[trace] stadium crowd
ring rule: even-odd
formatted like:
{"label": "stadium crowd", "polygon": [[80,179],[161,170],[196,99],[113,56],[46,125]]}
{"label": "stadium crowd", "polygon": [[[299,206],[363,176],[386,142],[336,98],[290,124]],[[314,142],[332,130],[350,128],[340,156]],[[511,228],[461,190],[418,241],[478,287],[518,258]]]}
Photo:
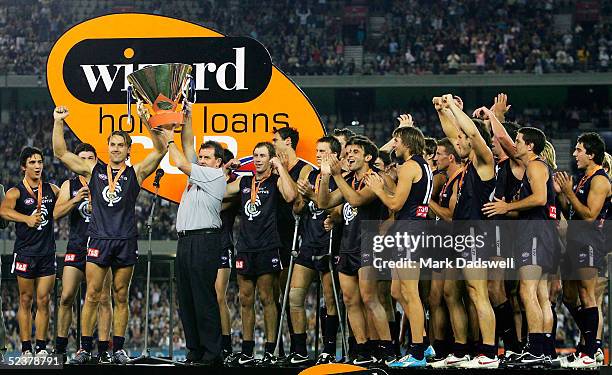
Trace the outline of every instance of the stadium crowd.
{"label": "stadium crowd", "polygon": [[[593,71],[609,71],[612,42],[609,25],[604,21],[610,14],[610,1],[601,1],[597,19],[585,19],[579,15],[577,1],[559,0],[536,1],[516,0],[469,1],[447,0],[440,2],[419,0],[357,1],[361,12],[357,14],[350,1],[338,0],[298,1],[186,1],[172,2],[132,0],[76,0],[7,0],[0,3],[0,74],[25,74],[44,75],[46,59],[55,40],[68,28],[91,17],[118,12],[143,12],[174,17],[211,27],[227,35],[252,37],[260,41],[269,51],[275,64],[290,75],[415,74],[441,74],[499,72],[525,72],[538,74],[556,72]],[[358,49],[358,58],[346,54],[346,46],[363,46],[363,53]]]}

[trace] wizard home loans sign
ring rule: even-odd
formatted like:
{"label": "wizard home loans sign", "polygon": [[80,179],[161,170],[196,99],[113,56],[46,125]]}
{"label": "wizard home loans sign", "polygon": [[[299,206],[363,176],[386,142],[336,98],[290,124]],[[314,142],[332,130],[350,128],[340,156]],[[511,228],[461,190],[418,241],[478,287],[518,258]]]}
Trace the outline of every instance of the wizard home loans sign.
{"label": "wizard home loans sign", "polygon": [[[132,102],[129,121],[126,101],[128,84],[127,76],[134,71],[150,65],[169,63],[191,63],[196,99],[193,108],[193,125],[196,147],[205,140],[218,141],[231,150],[243,163],[241,170],[250,170],[252,149],[259,141],[270,141],[274,130],[283,127],[295,127],[300,133],[298,156],[307,161],[315,162],[313,149],[316,139],[324,135],[323,125],[308,98],[294,83],[272,64],[268,51],[256,40],[244,37],[226,37],[218,32],[195,24],[171,18],[145,14],[113,14],[92,19],[76,25],[61,36],[52,49],[48,60],[47,77],[49,90],[55,104],[67,106],[71,113],[65,121],[80,141],[94,145],[102,161],[108,162],[107,136],[114,130],[124,130],[131,134],[133,141],[130,162],[134,164],[142,160],[153,147],[149,134],[137,115],[136,104]],[[167,154],[161,165],[166,173],[160,191],[162,197],[178,203],[186,182],[186,176],[173,166]],[[153,190],[152,176],[142,184],[149,191]]]}

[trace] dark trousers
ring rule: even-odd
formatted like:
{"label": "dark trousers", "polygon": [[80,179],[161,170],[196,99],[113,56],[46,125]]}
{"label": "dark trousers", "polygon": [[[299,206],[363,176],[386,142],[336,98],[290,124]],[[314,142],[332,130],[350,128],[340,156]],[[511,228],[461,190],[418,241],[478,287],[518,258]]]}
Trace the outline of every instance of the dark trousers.
{"label": "dark trousers", "polygon": [[217,233],[206,233],[179,238],[177,252],[175,260],[175,269],[177,280],[177,290],[179,305],[179,315],[181,319],[188,349],[203,354],[203,360],[213,359],[221,355],[221,325],[219,308],[216,295],[215,284],[221,253],[221,235]]}

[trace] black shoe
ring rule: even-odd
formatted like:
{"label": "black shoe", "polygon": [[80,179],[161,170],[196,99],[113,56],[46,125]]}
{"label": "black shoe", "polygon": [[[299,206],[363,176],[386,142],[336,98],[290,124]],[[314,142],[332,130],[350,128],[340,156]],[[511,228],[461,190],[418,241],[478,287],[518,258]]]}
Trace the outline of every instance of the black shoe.
{"label": "black shoe", "polygon": [[273,353],[265,352],[262,358],[257,362],[257,366],[266,367],[275,366],[279,359],[272,354]]}
{"label": "black shoe", "polygon": [[228,357],[229,357],[234,354],[232,350],[223,349],[222,352],[222,357],[224,362]]}
{"label": "black shoe", "polygon": [[206,360],[202,359],[193,363],[194,365],[214,368],[218,368],[223,366],[223,360],[221,356],[215,358]]}
{"label": "black shoe", "polygon": [[225,364],[231,367],[243,367],[254,366],[256,363],[255,357],[252,355],[248,355],[240,352],[236,352],[231,356],[226,359]]}
{"label": "black shoe", "polygon": [[190,365],[200,361],[203,355],[201,352],[194,350],[190,350],[187,354],[184,363],[186,365]]}
{"label": "black shoe", "polygon": [[368,366],[376,363],[377,359],[375,357],[367,355],[359,354],[354,358],[349,363],[358,366]]}
{"label": "black shoe", "polygon": [[313,361],[307,356],[302,355],[298,353],[292,353],[281,363],[285,366],[290,367],[304,367],[309,366],[313,364]]}
{"label": "black shoe", "polygon": [[325,364],[336,363],[336,359],[334,355],[328,353],[322,352],[317,359],[316,363],[317,365],[321,364]]}
{"label": "black shoe", "polygon": [[113,362],[113,358],[111,354],[107,351],[105,351],[98,354],[98,364],[112,364]]}
{"label": "black shoe", "polygon": [[511,362],[510,361],[506,364],[507,368],[541,368],[546,367],[546,358],[544,355],[536,356],[528,352],[524,352],[518,356]]}
{"label": "black shoe", "polygon": [[130,359],[125,350],[124,349],[120,349],[120,350],[114,352],[113,355],[113,363],[123,365],[127,364]]}
{"label": "black shoe", "polygon": [[92,359],[92,357],[91,352],[86,351],[82,349],[80,349],[72,360],[69,361],[69,364],[74,365],[82,365],[91,363]]}

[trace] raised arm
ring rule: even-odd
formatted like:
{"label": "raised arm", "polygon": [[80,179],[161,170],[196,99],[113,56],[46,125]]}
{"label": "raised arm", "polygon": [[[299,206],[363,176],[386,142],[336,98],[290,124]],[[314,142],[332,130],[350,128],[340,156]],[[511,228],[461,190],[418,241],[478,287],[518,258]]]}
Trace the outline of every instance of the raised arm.
{"label": "raised arm", "polygon": [[505,115],[509,110],[511,106],[507,104],[508,100],[507,95],[503,93],[499,93],[494,99],[494,103],[491,108],[491,110],[494,114],[497,119],[501,122],[505,122]]}
{"label": "raised arm", "polygon": [[446,136],[450,139],[453,144],[459,135],[459,128],[453,115],[449,108],[443,105],[441,97],[434,97],[432,101],[438,115],[442,129]]}
{"label": "raised arm", "polygon": [[483,107],[478,110],[482,110],[489,119],[490,120],[493,133],[493,135],[499,142],[501,146],[504,151],[510,158],[516,162],[518,161],[518,157],[516,155],[516,147],[515,142],[509,135],[504,127],[498,119],[496,114],[490,110],[485,107]]}
{"label": "raised arm", "polygon": [[68,151],[64,136],[64,120],[69,114],[68,108],[61,106],[57,106],[53,112],[54,122],[52,139],[54,155],[69,169],[73,172],[87,178],[91,176],[91,173],[95,165],[95,161],[90,161],[82,159],[73,153]]}
{"label": "raised arm", "polygon": [[168,149],[167,144],[164,140],[164,132],[159,130],[152,130],[145,116],[141,116],[142,121],[145,125],[153,141],[154,149],[140,162],[134,165],[134,170],[136,174],[139,185],[156,170]]}
{"label": "raised arm", "polygon": [[22,214],[16,211],[15,208],[17,200],[20,198],[20,191],[16,188],[10,188],[6,194],[5,198],[0,205],[0,217],[5,220],[10,221],[25,223],[28,227],[32,228],[38,226],[42,221],[42,217],[41,213],[37,212],[30,216]]}
{"label": "raised arm", "polygon": [[81,187],[77,193],[74,198],[70,198],[70,181],[66,180],[61,186],[59,193],[58,199],[56,203],[54,208],[53,215],[54,219],[57,220],[65,216],[73,210],[81,201],[87,197],[89,192],[87,187]]}
{"label": "raised arm", "polygon": [[182,128],[181,135],[181,144],[183,149],[183,153],[189,162],[194,163],[197,161],[197,156],[195,152],[194,143],[194,138],[192,124],[192,103],[187,102],[185,110],[185,123]]}
{"label": "raised arm", "polygon": [[454,98],[449,94],[443,96],[443,103],[447,105],[452,112],[457,121],[457,123],[462,131],[470,140],[478,162],[477,164],[482,164],[493,165],[493,156],[491,151],[475,124],[456,104]]}
{"label": "raised arm", "polygon": [[[162,130],[164,142],[166,143],[171,160],[177,168],[187,175],[191,177],[192,166],[192,162],[190,162],[186,156],[184,150],[182,153],[174,141],[174,129],[164,129]],[[182,131],[185,131],[184,127]],[[184,143],[182,147],[185,147]]]}
{"label": "raised arm", "polygon": [[[413,127],[414,123],[411,115],[409,114],[402,114],[396,119],[400,122],[398,128],[405,127]],[[391,139],[384,145],[380,148],[380,151],[392,152],[394,141]]]}

